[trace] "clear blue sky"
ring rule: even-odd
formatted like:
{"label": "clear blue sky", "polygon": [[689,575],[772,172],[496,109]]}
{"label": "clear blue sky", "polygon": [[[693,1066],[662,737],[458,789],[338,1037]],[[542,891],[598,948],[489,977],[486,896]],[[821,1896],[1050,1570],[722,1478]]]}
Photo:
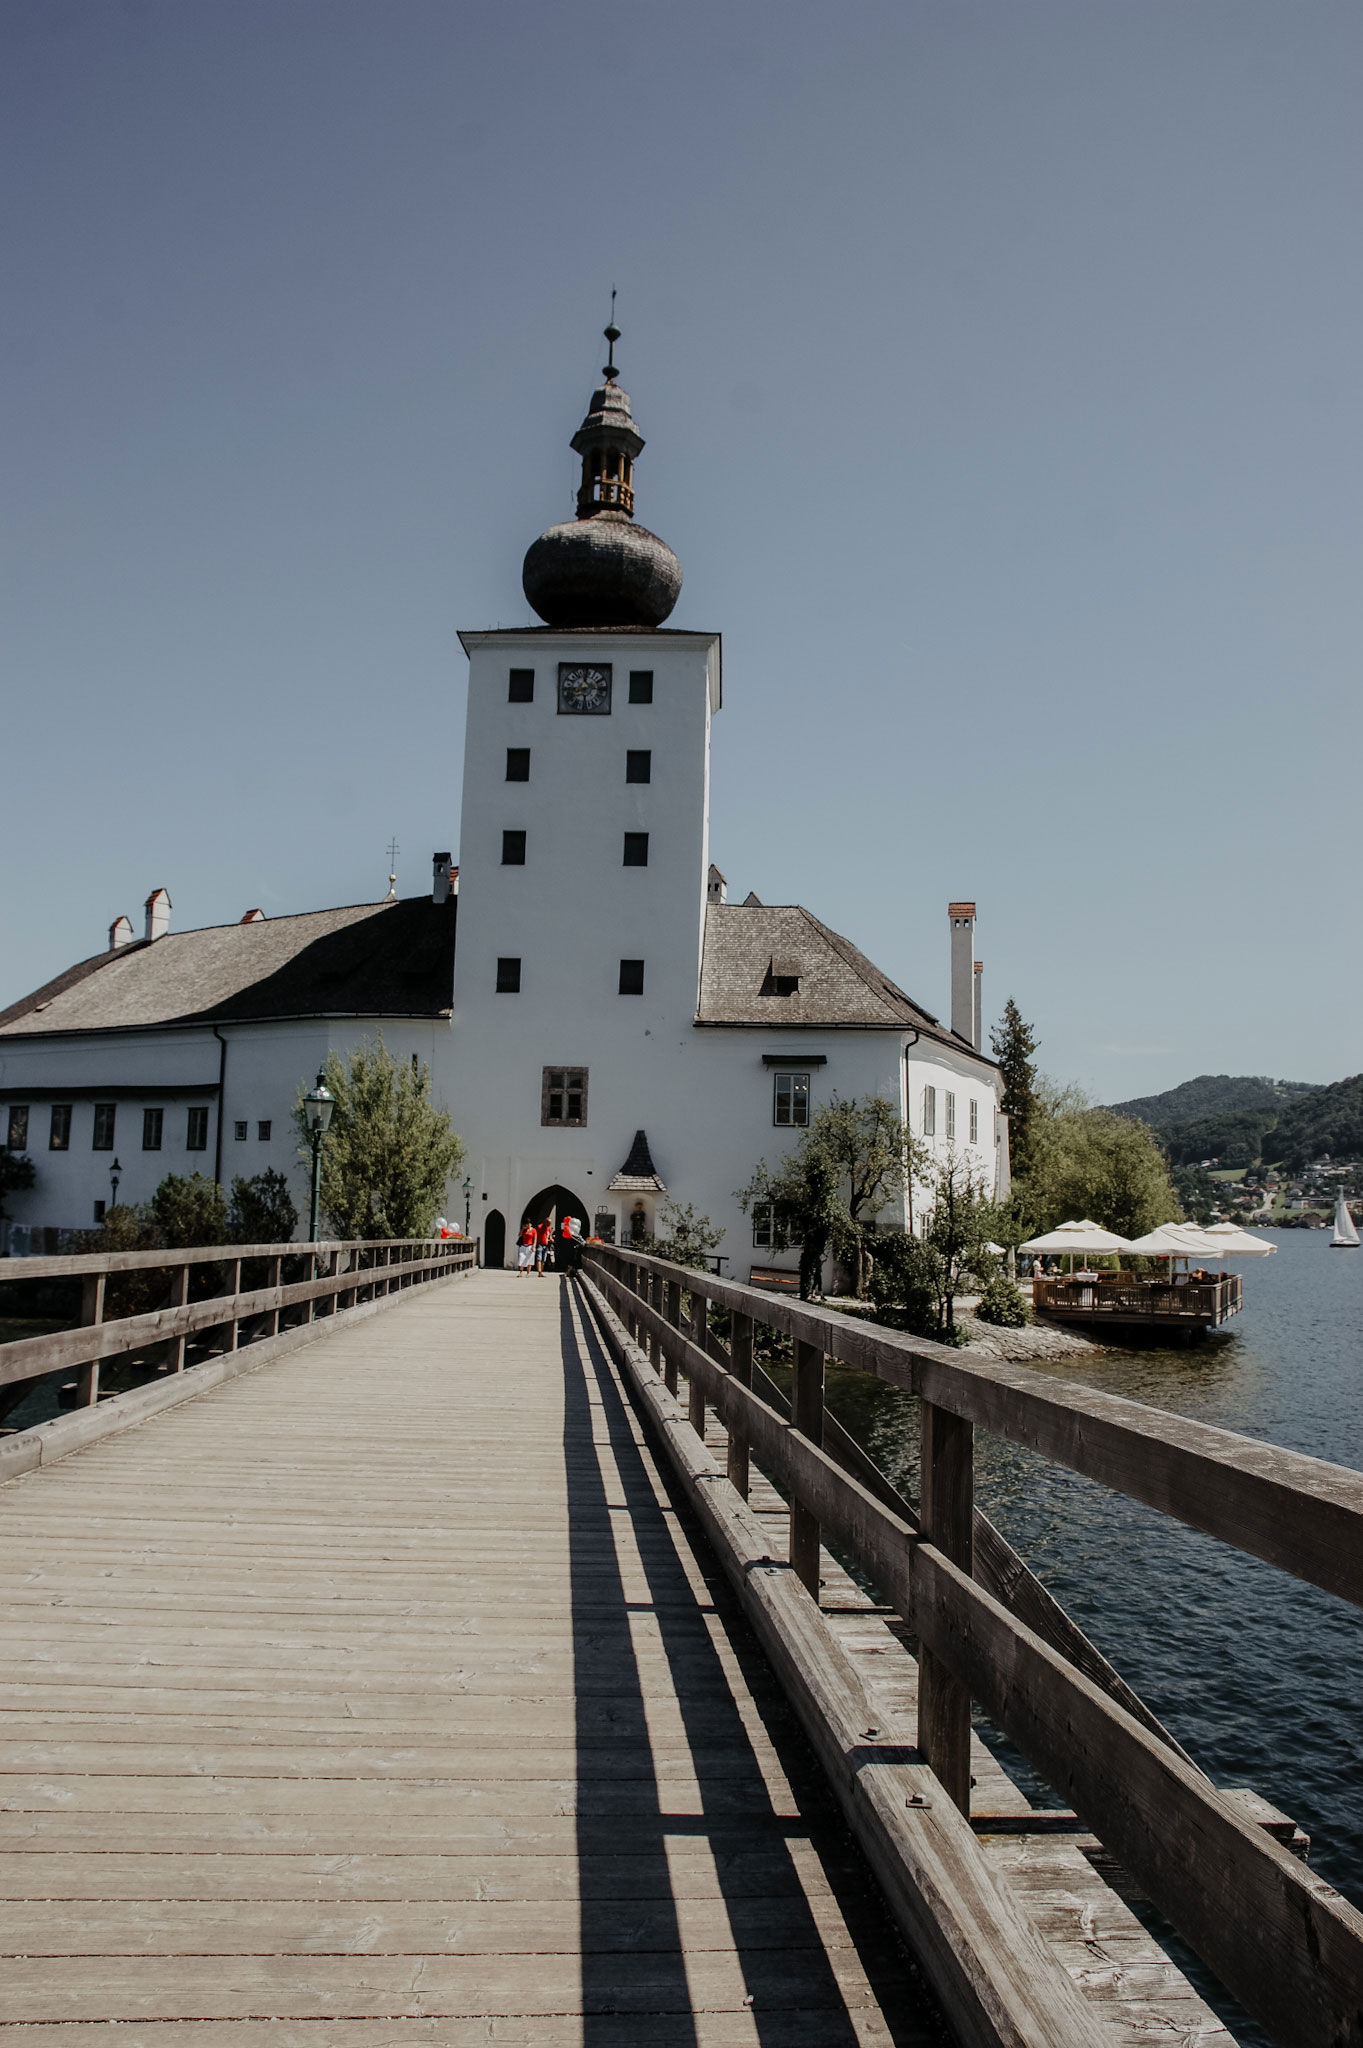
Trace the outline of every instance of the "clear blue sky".
{"label": "clear blue sky", "polygon": [[402,892],[425,889],[432,849],[457,844],[464,675],[456,628],[528,621],[518,575],[525,545],[572,506],[571,436],[595,376],[610,285],[618,284],[624,378],[649,445],[638,468],[639,515],[678,550],[687,581],[673,624],[724,632],[726,706],[716,726],[712,848],[735,894],[806,903],[937,1010],[947,1006],[947,899],[977,897],[989,1016],[1013,993],[1040,1033],[1043,1066],[1112,1100],[1214,1069],[1326,1080],[1361,1066],[1357,889],[1363,576],[1362,9],[1300,0],[943,4],[450,4],[450,0],[7,0],[0,10],[3,563],[3,1002],[100,947],[109,921],[165,883],[180,927],[380,896],[395,832]]}

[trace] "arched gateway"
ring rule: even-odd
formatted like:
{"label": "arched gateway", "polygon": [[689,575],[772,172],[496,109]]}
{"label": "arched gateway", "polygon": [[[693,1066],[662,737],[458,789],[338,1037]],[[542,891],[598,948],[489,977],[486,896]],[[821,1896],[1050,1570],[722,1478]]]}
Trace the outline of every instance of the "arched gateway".
{"label": "arched gateway", "polygon": [[586,1207],[571,1191],[560,1185],[552,1185],[541,1190],[526,1204],[521,1220],[521,1228],[528,1221],[537,1225],[547,1220],[553,1224],[556,1239],[564,1215],[571,1214],[578,1218],[584,1237],[590,1232],[589,1212]]}
{"label": "arched gateway", "polygon": [[506,1232],[505,1219],[500,1209],[492,1209],[484,1216],[482,1256],[485,1268],[500,1269],[505,1264],[505,1238]]}

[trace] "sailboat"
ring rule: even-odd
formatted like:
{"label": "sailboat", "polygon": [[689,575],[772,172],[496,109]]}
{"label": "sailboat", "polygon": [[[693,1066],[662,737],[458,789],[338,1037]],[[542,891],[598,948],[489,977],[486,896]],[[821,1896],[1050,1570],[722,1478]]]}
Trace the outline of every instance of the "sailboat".
{"label": "sailboat", "polygon": [[1342,1190],[1337,1197],[1333,1234],[1330,1243],[1330,1248],[1357,1248],[1360,1244],[1359,1232],[1350,1214]]}

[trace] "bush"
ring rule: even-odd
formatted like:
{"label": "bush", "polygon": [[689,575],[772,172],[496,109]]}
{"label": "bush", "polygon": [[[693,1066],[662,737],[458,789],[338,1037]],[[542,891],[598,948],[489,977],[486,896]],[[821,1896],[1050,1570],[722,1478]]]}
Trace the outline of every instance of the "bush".
{"label": "bush", "polygon": [[239,1244],[270,1244],[291,1242],[298,1223],[298,1213],[284,1175],[274,1168],[250,1178],[238,1176],[233,1180],[227,1218],[230,1241]]}
{"label": "bush", "polygon": [[925,1245],[910,1233],[879,1233],[874,1242],[874,1259],[869,1282],[870,1295],[883,1319],[914,1334],[936,1337],[940,1335],[937,1298]]}
{"label": "bush", "polygon": [[1020,1328],[1031,1321],[1031,1307],[1018,1288],[1005,1275],[997,1274],[989,1279],[982,1289],[975,1311],[977,1320],[1005,1328]]}

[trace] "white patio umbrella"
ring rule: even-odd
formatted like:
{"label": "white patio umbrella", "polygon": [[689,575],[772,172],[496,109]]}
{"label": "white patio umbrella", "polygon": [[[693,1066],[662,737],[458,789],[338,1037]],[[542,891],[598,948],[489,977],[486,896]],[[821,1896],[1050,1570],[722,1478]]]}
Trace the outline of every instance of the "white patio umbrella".
{"label": "white patio umbrella", "polygon": [[1274,1255],[1277,1251],[1277,1245],[1247,1232],[1237,1224],[1228,1221],[1206,1227],[1202,1235],[1217,1245],[1216,1256],[1233,1258],[1240,1257],[1260,1257]]}
{"label": "white patio umbrella", "polygon": [[1019,1249],[1026,1253],[1098,1255],[1125,1251],[1131,1248],[1126,1239],[1105,1229],[1089,1219],[1067,1222],[1022,1244]]}
{"label": "white patio umbrella", "polygon": [[1006,1248],[991,1241],[986,1241],[982,1248],[986,1254],[998,1257],[1006,1256]]}
{"label": "white patio umbrella", "polygon": [[1202,1241],[1203,1234],[1192,1227],[1179,1224],[1162,1224],[1138,1239],[1131,1241],[1130,1250],[1143,1256],[1177,1258],[1215,1255],[1212,1247]]}

